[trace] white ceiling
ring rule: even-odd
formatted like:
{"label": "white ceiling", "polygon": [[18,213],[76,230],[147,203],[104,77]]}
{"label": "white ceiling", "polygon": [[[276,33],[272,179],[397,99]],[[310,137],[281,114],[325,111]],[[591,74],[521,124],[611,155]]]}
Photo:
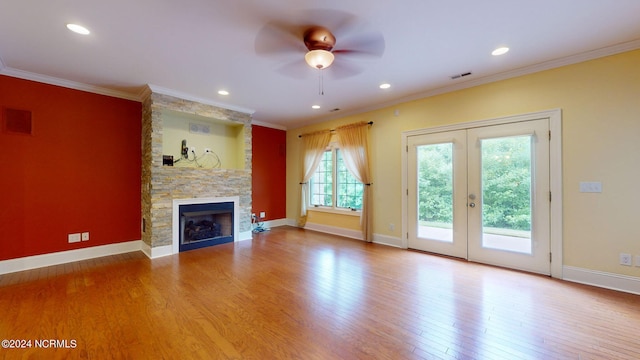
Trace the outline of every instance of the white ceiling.
{"label": "white ceiling", "polygon": [[[560,64],[567,61],[640,47],[640,1],[636,0],[449,0],[376,0],[327,0],[320,2],[297,0],[111,0],[107,1],[63,0],[58,1],[2,0],[0,4],[0,74],[29,78],[138,100],[146,83],[157,91],[253,113],[255,122],[290,129],[335,117],[515,74]],[[322,25],[333,29],[337,38],[336,50],[351,47],[361,36],[376,33],[384,37],[384,54],[380,57],[348,58],[337,52],[335,65],[324,71],[324,95],[320,95],[318,72],[304,64],[305,49],[302,40],[282,34],[282,40],[267,37],[267,25],[275,22],[303,25]],[[66,23],[78,23],[92,30],[89,36],[76,35],[65,28]],[[500,57],[491,56],[491,51],[502,44],[511,48],[510,52]],[[347,77],[336,76],[346,65],[358,70],[358,74]],[[453,81],[450,76],[469,71],[473,74]],[[391,84],[391,89],[381,90],[377,86],[385,81]],[[219,89],[229,90],[230,96],[217,95]],[[275,54],[265,54],[265,46],[274,48]],[[336,25],[346,19],[349,27]],[[318,111],[310,108],[315,104],[323,106]]]}

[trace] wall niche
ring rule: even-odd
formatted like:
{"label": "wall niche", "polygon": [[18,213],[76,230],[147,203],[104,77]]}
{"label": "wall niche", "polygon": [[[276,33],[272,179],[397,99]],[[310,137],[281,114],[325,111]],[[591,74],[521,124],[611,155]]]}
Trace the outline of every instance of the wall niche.
{"label": "wall niche", "polygon": [[[162,110],[163,130],[162,144],[163,158],[172,159],[175,167],[236,169],[245,169],[245,152],[244,125],[240,123],[220,120],[194,114],[182,113],[170,110]],[[163,161],[163,165],[169,165],[171,160]]]}

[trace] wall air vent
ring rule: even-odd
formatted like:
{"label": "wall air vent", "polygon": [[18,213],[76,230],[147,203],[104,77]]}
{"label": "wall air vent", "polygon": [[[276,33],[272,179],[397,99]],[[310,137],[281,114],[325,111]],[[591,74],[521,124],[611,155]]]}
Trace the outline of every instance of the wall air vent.
{"label": "wall air vent", "polygon": [[464,72],[466,73],[457,74],[449,77],[453,80],[463,77],[467,76],[472,75],[472,72]]}
{"label": "wall air vent", "polygon": [[11,133],[31,135],[33,130],[32,123],[32,116],[31,111],[14,109],[8,108],[3,108],[3,115],[4,125],[3,127],[5,131]]}

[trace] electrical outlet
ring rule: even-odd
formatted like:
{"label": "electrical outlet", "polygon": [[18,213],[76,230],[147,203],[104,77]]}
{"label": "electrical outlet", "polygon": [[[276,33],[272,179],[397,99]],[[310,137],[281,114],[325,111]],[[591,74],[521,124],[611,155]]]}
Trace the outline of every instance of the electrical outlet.
{"label": "electrical outlet", "polygon": [[84,241],[88,241],[89,239],[89,232],[83,232],[81,235],[81,240]]}
{"label": "electrical outlet", "polygon": [[76,233],[72,234],[68,234],[68,243],[73,243],[80,242],[81,240],[81,234],[79,233]]}
{"label": "electrical outlet", "polygon": [[388,227],[389,231],[394,231],[395,229],[395,224],[391,223],[389,223]]}
{"label": "electrical outlet", "polygon": [[260,218],[265,218],[266,216],[266,212],[262,211],[264,212],[260,212]]}
{"label": "electrical outlet", "polygon": [[631,254],[624,253],[620,253],[619,257],[619,261],[621,265],[630,266],[632,266],[632,258]]}

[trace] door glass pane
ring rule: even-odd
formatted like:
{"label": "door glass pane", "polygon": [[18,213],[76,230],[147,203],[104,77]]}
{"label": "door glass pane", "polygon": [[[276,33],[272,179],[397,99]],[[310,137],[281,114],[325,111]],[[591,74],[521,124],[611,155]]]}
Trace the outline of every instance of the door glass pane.
{"label": "door glass pane", "polygon": [[418,237],[447,242],[453,242],[453,233],[452,229],[453,221],[453,143],[444,143],[442,144],[423,145],[417,147],[417,178],[418,190],[417,195]]}
{"label": "door glass pane", "polygon": [[532,176],[531,161],[531,136],[511,137],[487,139],[481,140],[482,222],[483,230],[482,247],[531,254],[532,250],[531,235],[531,180]]}

